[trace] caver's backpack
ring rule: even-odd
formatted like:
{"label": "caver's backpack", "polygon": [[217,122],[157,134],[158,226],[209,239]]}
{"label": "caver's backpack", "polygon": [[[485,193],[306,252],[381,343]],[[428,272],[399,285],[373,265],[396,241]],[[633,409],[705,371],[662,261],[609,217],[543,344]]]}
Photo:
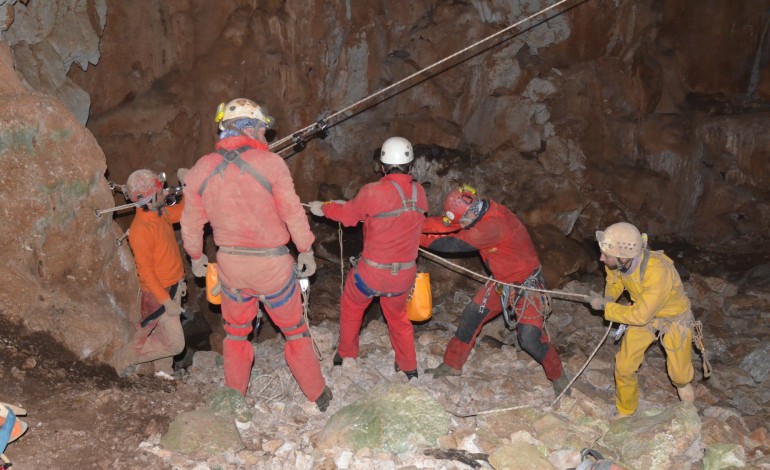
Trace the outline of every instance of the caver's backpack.
{"label": "caver's backpack", "polygon": [[7,444],[17,439],[27,431],[29,425],[17,418],[17,415],[26,415],[26,410],[15,406],[0,402],[0,469],[5,469],[11,466],[9,459],[4,454]]}

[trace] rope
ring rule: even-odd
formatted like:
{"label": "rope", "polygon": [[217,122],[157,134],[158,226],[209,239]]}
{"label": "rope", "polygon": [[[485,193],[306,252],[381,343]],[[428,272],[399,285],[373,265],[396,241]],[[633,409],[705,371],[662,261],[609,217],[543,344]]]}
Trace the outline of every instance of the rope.
{"label": "rope", "polygon": [[[269,149],[275,153],[280,154],[285,150],[293,147],[284,145],[291,141],[298,143],[296,138],[305,136],[309,137],[316,132],[321,131],[327,127],[336,123],[330,123],[333,119],[349,111],[352,113],[345,118],[352,117],[360,111],[352,112],[352,110],[378,96],[383,94],[420,75],[450,60],[475,48],[480,45],[500,36],[513,29],[571,0],[560,0],[555,3],[505,28],[482,39],[465,48],[450,55],[410,75],[395,83],[367,96],[344,108],[314,123],[299,130],[294,133],[279,140],[270,145]],[[394,96],[401,91],[395,93],[390,96]]]}
{"label": "rope", "polygon": [[309,300],[310,294],[309,279],[308,284],[306,290],[301,288],[300,286],[302,302],[303,310],[303,316],[308,329],[308,332],[310,336],[314,351],[319,361],[323,361],[323,357],[319,347],[316,342],[313,336],[309,318]]}
{"label": "rope", "polygon": [[340,252],[340,264],[341,280],[340,285],[341,299],[344,291],[344,267],[343,244],[343,234],[341,222],[338,222],[338,236]]}
{"label": "rope", "polygon": [[606,331],[604,335],[599,342],[594,350],[581,368],[570,381],[564,389],[556,398],[550,405],[552,408],[561,398],[572,385],[579,376],[580,376],[591,361],[608,336],[611,329],[613,325],[613,322],[610,322]]}
{"label": "rope", "polygon": [[549,294],[553,295],[557,297],[589,303],[591,298],[589,295],[580,294],[567,292],[559,290],[552,290],[540,289],[512,283],[508,283],[497,280],[489,276],[482,275],[439,256],[432,253],[420,247],[419,250],[420,254],[432,260],[451,268],[455,268],[468,274],[472,277],[483,282],[491,282],[502,285],[512,287],[518,289]]}

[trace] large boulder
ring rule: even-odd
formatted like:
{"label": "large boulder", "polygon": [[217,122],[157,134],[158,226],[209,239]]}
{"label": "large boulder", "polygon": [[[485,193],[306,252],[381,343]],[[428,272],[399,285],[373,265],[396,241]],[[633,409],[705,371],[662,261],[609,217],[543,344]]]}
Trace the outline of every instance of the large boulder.
{"label": "large boulder", "polygon": [[94,138],[58,99],[41,93],[4,93],[0,99],[0,186],[3,196],[3,223],[0,227],[0,250],[3,254],[4,287],[0,292],[1,314],[16,322],[21,322],[30,330],[47,332],[83,359],[89,358],[104,359],[115,349],[124,343],[132,329],[130,321],[138,316],[138,283],[132,257],[126,244],[116,246],[115,239],[121,234],[110,215],[96,217],[94,209],[114,206],[113,198],[103,175],[106,169],[105,157]]}

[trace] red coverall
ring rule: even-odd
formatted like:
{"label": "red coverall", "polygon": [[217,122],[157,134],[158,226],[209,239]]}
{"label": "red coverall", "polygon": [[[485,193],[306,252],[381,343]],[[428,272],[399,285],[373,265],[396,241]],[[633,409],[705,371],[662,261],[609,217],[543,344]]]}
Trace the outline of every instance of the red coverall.
{"label": "red coverall", "polygon": [[[459,231],[447,234],[439,217],[433,217],[426,220],[420,245],[433,250],[452,253],[478,251],[494,279],[509,283],[520,284],[530,276],[540,265],[533,243],[526,229],[519,219],[505,207],[490,200],[488,210],[479,217],[474,224],[465,229],[456,226]],[[448,343],[443,362],[455,369],[462,369],[484,324],[490,321],[502,313],[501,299],[491,284],[479,288],[472,301],[465,308],[455,335]],[[543,317],[538,311],[541,302],[539,296],[531,296],[532,302],[527,302],[525,308],[516,314],[518,336],[521,347],[543,366],[546,377],[550,380],[558,379],[563,373],[561,360],[543,330]]]}
{"label": "red coverall", "polygon": [[[358,264],[348,274],[341,301],[339,355],[343,357],[357,357],[359,352],[359,334],[365,309],[371,302],[374,295],[379,295],[381,307],[389,329],[391,343],[394,349],[396,365],[403,371],[413,371],[417,369],[413,327],[406,314],[406,300],[415,279],[416,265],[400,270],[394,275],[391,269],[371,266],[364,259],[385,265],[393,263],[412,263],[416,260],[422,226],[428,206],[424,189],[416,182],[416,210],[410,210],[391,217],[376,217],[403,207],[402,197],[392,184],[397,184],[407,200],[412,197],[413,185],[411,176],[407,174],[391,174],[383,177],[377,182],[365,185],[354,198],[344,204],[330,203],[323,206],[325,216],[346,226],[354,226],[363,220],[364,249]],[[370,291],[368,296],[356,285],[355,272]],[[398,294],[389,297],[381,294]]]}
{"label": "red coverall", "polygon": [[[129,230],[129,244],[133,252],[142,293],[141,308],[142,320],[161,308],[163,303],[170,298],[169,291],[184,277],[184,270],[178,244],[174,233],[173,224],[179,222],[184,205],[184,201],[178,205],[162,208],[161,212],[138,209]],[[172,372],[172,358],[183,351],[185,343],[184,334],[179,317],[164,314],[142,328],[140,323],[130,343],[124,347],[120,354],[121,360],[120,368],[133,364],[156,361],[155,368],[167,372]]]}
{"label": "red coverall", "polygon": [[[211,225],[215,242],[220,248],[217,258],[217,266],[223,289],[221,308],[227,336],[223,344],[225,385],[246,394],[254,357],[252,346],[247,339],[258,311],[258,300],[262,302],[268,315],[286,337],[284,352],[286,361],[300,388],[309,400],[316,401],[324,389],[325,383],[303,316],[299,287],[294,271],[294,259],[289,253],[269,256],[248,255],[248,250],[284,247],[291,239],[300,253],[310,251],[315,238],[310,230],[307,217],[296,193],[289,169],[281,157],[268,151],[268,145],[243,135],[219,140],[216,149],[234,150],[246,146],[251,148],[240,153],[240,158],[260,174],[271,187],[271,193],[254,176],[232,164],[227,165],[222,173],[209,177],[224,158],[218,153],[210,153],[200,158],[187,174],[184,192],[187,202],[182,217],[182,235],[186,252],[195,260],[203,254],[203,228],[207,221]],[[223,254],[223,247],[236,247],[245,253]],[[272,299],[259,299],[255,297],[277,295]],[[198,194],[205,181],[204,193]]]}

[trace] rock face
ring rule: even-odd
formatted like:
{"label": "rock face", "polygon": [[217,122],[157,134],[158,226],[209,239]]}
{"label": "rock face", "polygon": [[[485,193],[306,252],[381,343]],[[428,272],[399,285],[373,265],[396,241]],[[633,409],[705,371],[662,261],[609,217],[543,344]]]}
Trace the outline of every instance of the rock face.
{"label": "rock face", "polygon": [[0,227],[0,250],[3,254],[4,287],[0,293],[3,315],[17,322],[23,322],[30,330],[47,332],[82,358],[103,358],[125,341],[130,329],[129,319],[138,316],[138,282],[127,246],[116,247],[117,227],[109,216],[95,217],[94,209],[113,206],[113,199],[104,179],[105,158],[95,139],[57,99],[37,92],[15,93],[2,92],[0,96],[0,182],[3,194],[3,223]]}
{"label": "rock face", "polygon": [[[445,71],[329,129],[327,139],[314,141],[289,160],[302,200],[316,199],[320,183],[338,188],[341,197],[351,198],[361,185],[377,177],[371,171],[372,156],[383,140],[394,133],[410,137],[423,159],[417,177],[429,187],[431,206],[435,208],[445,190],[465,180],[517,212],[535,233],[547,225],[578,241],[592,238],[594,230],[622,219],[632,221],[654,237],[685,238],[700,244],[749,241],[768,234],[770,217],[765,188],[768,183],[766,122],[770,84],[764,37],[768,14],[759,4],[743,3],[739,9],[687,0],[663,1],[588,1],[523,33],[498,37],[498,44],[464,61],[462,55],[431,71]],[[496,0],[443,4],[422,0],[400,9],[389,2],[350,3],[306,2],[219,2],[145,0],[109,9],[101,46],[103,58],[100,67],[72,71],[69,78],[91,93],[94,113],[89,125],[109,157],[110,176],[119,181],[140,165],[164,172],[189,165],[212,147],[215,129],[210,120],[218,103],[243,94],[261,101],[276,116],[280,138],[316,120],[319,114],[344,108],[551,4],[543,1],[519,3]],[[587,266],[567,243],[549,245],[561,266],[551,277],[557,280]],[[702,41],[704,25],[718,33]]]}
{"label": "rock face", "polygon": [[[17,70],[29,88],[55,96],[65,103],[81,124],[85,124],[89,116],[90,100],[89,94],[70,80],[67,75],[72,65],[76,64],[84,70],[91,64],[96,64],[99,59],[99,46],[100,36],[105,25],[107,8],[105,0],[53,0],[43,3],[11,0],[0,0],[0,8],[5,11],[0,16],[0,38],[11,45]],[[5,25],[2,21],[5,15]]]}

